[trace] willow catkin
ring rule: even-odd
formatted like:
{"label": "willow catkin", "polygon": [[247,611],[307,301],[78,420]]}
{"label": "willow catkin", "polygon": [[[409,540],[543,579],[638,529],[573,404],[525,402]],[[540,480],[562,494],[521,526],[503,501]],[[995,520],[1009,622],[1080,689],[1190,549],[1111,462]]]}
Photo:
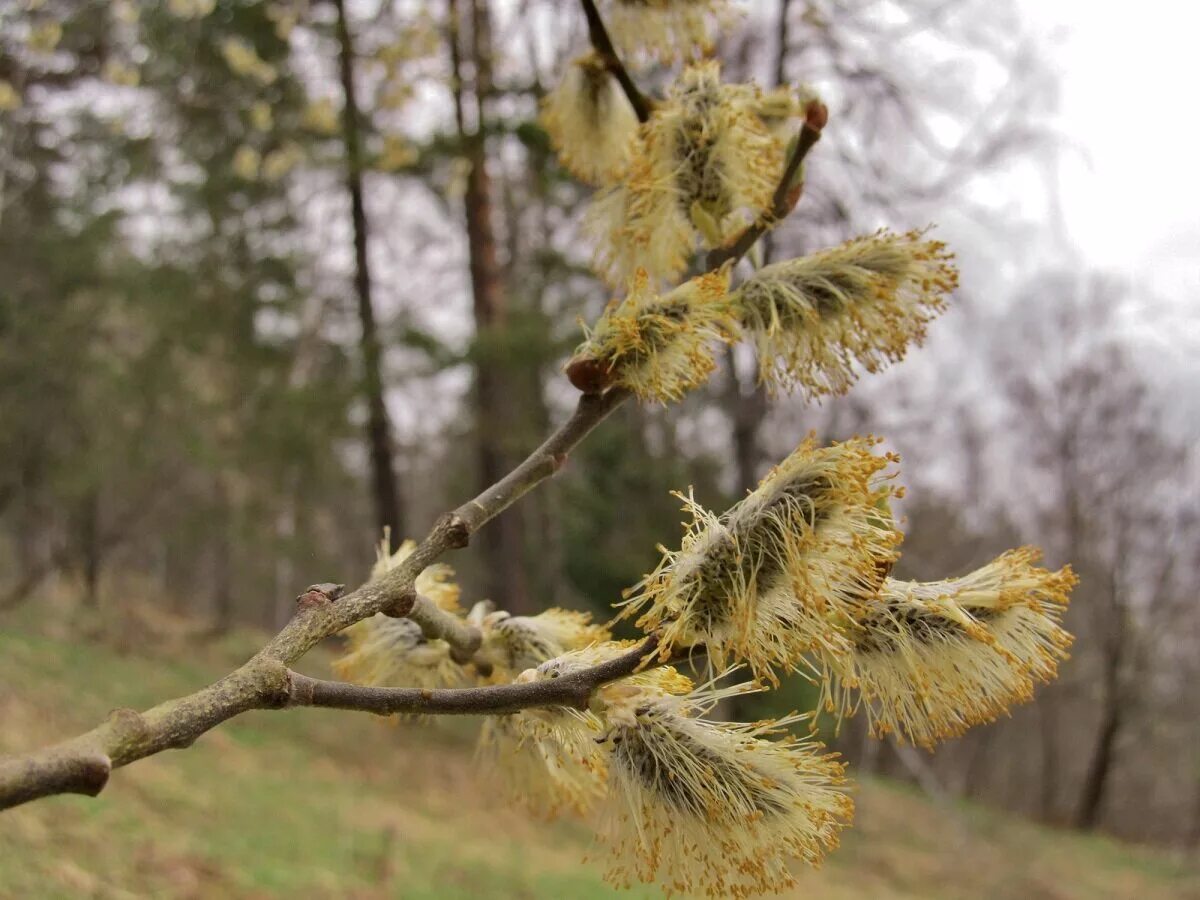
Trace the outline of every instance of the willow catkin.
{"label": "willow catkin", "polygon": [[645,272],[639,272],[623,300],[614,301],[595,324],[566,367],[569,377],[583,391],[596,385],[624,387],[642,400],[664,402],[678,400],[688,391],[704,383],[715,367],[714,346],[731,338],[734,326],[727,297],[728,273],[724,270],[695,278],[662,296],[653,291]]}
{"label": "willow catkin", "polygon": [[604,18],[616,46],[624,58],[656,60],[663,63],[706,54],[711,51],[718,29],[730,22],[735,11],[729,0],[608,0],[603,7]]}
{"label": "willow catkin", "polygon": [[742,283],[731,296],[739,322],[757,347],[761,377],[770,387],[797,387],[810,396],[844,393],[857,379],[857,367],[873,373],[903,358],[909,346],[923,341],[928,323],[945,308],[945,296],[957,286],[957,272],[944,245],[915,231],[902,234],[882,231],[818,253],[766,266]]}
{"label": "willow catkin", "polygon": [[[342,634],[346,641],[345,651],[332,663],[335,673],[343,679],[361,684],[375,686],[436,688],[464,686],[469,682],[463,668],[451,659],[451,647],[441,639],[427,639],[419,625],[408,618],[396,618],[379,613],[345,628]],[[455,583],[453,568],[439,563],[426,568],[418,576],[414,585],[416,591],[430,600],[444,612],[457,616],[461,614],[459,586]],[[378,549],[376,562],[372,570],[372,578],[378,578],[400,565],[415,549],[416,543],[408,539],[393,553],[389,553],[386,536]]]}
{"label": "willow catkin", "polygon": [[645,126],[625,181],[597,194],[586,218],[586,229],[596,242],[595,267],[610,284],[623,285],[641,268],[654,280],[674,279],[686,268],[698,243],[715,248],[768,207],[784,169],[785,142],[759,115],[767,106],[777,113],[779,104],[764,104],[762,92],[752,85],[722,83],[718,63],[709,61],[686,67]]}
{"label": "willow catkin", "polygon": [[844,790],[843,765],[816,742],[779,734],[801,717],[749,724],[710,721],[702,716],[719,698],[743,691],[741,686],[724,690],[703,689],[687,696],[664,696],[642,702],[628,719],[612,725],[604,741],[608,763],[608,790],[601,812],[600,840],[607,852],[607,879],[621,887],[636,881],[657,883],[668,892],[699,893],[714,897],[741,897],[780,890],[795,883],[788,866],[793,858],[816,866],[838,842],[838,834],[851,818],[854,806]]}
{"label": "willow catkin", "polygon": [[581,180],[594,184],[608,184],[622,177],[628,169],[632,158],[639,125],[636,114],[604,61],[594,52],[572,61],[561,82],[543,101],[541,119],[564,167]]}
{"label": "willow catkin", "polygon": [[795,669],[802,665],[802,655],[817,649],[843,653],[849,644],[843,625],[865,597],[874,594],[894,559],[901,536],[887,511],[887,500],[895,493],[884,471],[897,458],[873,453],[875,440],[858,438],[821,448],[810,438],[770,473],[750,495],[719,517],[684,498],[693,519],[678,551],[665,551],[660,566],[637,586],[625,602],[625,617],[640,613],[638,627],[659,633],[664,658],[676,648],[703,644],[721,665],[728,656],[748,663],[756,677],[776,678],[773,668]]}
{"label": "willow catkin", "polygon": [[[551,712],[527,710],[508,716],[491,717],[484,721],[477,744],[477,758],[486,769],[501,775],[504,794],[536,814],[549,817],[565,811],[583,812],[600,795],[604,776],[603,762],[596,750],[597,726],[594,720],[564,709]],[[501,612],[491,614],[483,620],[483,642],[475,658],[492,666],[491,681],[499,683],[534,679],[541,664],[604,642],[611,636],[605,627],[593,624],[587,613],[552,608],[534,616],[514,616]]]}
{"label": "willow catkin", "polygon": [[895,733],[925,747],[1006,713],[1011,706],[1031,699],[1035,683],[1052,681],[1073,639],[1059,624],[1076,579],[1068,566],[1056,572],[1037,566],[1038,550],[1022,547],[965,576],[927,584],[887,579],[877,597],[860,609],[847,629],[852,639],[851,652],[822,656],[820,665],[826,677],[823,703],[839,716],[864,708],[876,735]]}

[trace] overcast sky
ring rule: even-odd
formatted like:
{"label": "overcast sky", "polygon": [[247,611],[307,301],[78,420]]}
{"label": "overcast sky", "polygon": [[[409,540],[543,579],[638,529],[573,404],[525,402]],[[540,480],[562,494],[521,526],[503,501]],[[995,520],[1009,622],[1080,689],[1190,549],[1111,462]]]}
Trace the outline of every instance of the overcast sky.
{"label": "overcast sky", "polygon": [[1135,296],[1155,301],[1133,317],[1144,362],[1174,400],[1166,412],[1173,426],[1193,435],[1200,432],[1200,165],[1197,161],[1200,131],[1195,99],[1200,81],[1200,5],[1186,0],[1143,0],[1130,4],[1113,0],[1024,0],[1029,18],[1055,37],[1052,55],[1061,79],[1061,129],[1074,148],[1063,152],[1059,168],[1059,189],[1066,235],[1087,265],[1124,274],[1138,289]]}
{"label": "overcast sky", "polygon": [[1200,297],[1200,166],[1197,162],[1199,119],[1196,112],[1197,88],[1200,84],[1200,5],[1184,0],[1143,0],[1130,4],[1113,0],[1025,0],[1029,17],[1056,36],[1053,54],[1061,79],[1061,107],[1064,136],[1078,148],[1064,153],[1060,170],[1063,213],[1071,237],[1089,262],[1154,278],[1156,288]]}

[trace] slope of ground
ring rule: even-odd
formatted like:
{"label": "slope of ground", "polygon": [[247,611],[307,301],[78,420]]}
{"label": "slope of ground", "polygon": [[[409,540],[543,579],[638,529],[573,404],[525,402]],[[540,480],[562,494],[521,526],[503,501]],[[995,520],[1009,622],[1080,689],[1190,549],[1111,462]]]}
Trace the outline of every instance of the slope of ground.
{"label": "slope of ground", "polygon": [[[582,898],[612,896],[595,865],[580,863],[590,844],[587,829],[575,823],[538,823],[517,812],[474,771],[467,721],[446,729],[391,727],[370,717],[334,711],[253,712],[210,733],[188,751],[164,754],[115,773],[101,798],[53,798],[0,815],[0,897],[225,897]],[[821,871],[800,873],[799,898],[1200,898],[1200,871],[1167,854],[1049,830],[971,806],[938,806],[902,787],[871,782],[858,789],[859,813],[841,848]],[[200,686],[226,669],[243,648],[213,645],[186,660],[123,655],[100,645],[51,639],[8,621],[0,623],[0,753],[25,749],[91,726],[116,705],[142,707]],[[657,896],[643,889],[619,896]]]}

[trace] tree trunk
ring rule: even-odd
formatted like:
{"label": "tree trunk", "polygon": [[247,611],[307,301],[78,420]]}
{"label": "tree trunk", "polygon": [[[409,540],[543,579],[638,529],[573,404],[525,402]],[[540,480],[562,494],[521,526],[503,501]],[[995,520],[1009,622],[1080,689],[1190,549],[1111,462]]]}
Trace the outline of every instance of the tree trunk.
{"label": "tree trunk", "polygon": [[[1064,490],[1063,504],[1065,508],[1064,537],[1065,559],[1080,561],[1084,537],[1084,522],[1080,507],[1078,455],[1076,449],[1076,438],[1072,427],[1065,427],[1057,443],[1057,463]],[[1044,821],[1054,821],[1057,811],[1058,784],[1060,777],[1058,761],[1058,729],[1057,715],[1060,707],[1056,690],[1052,686],[1040,695],[1038,706],[1041,729],[1040,739],[1042,761],[1041,816]]]}
{"label": "tree trunk", "polygon": [[[490,19],[485,0],[471,0],[469,53],[473,71],[474,128],[467,128],[464,91],[462,30],[457,1],[450,0],[450,41],[455,107],[459,136],[470,167],[464,199],[477,354],[475,392],[479,479],[482,487],[498,481],[508,469],[503,437],[513,421],[508,412],[512,403],[505,385],[505,354],[498,351],[507,323],[507,308],[492,217],[493,199],[487,164],[485,128],[485,101],[491,91]],[[515,613],[532,612],[524,563],[522,515],[515,506],[502,513],[483,533],[489,596],[501,607]]]}
{"label": "tree trunk", "polygon": [[732,419],[732,434],[737,483],[734,491],[739,497],[742,491],[754,488],[758,480],[758,469],[763,455],[759,438],[762,424],[769,408],[768,398],[763,386],[758,379],[758,368],[756,363],[747,380],[743,379],[736,370],[734,348],[729,348],[726,357],[730,381],[728,401],[730,405],[729,413]]}
{"label": "tree trunk", "polygon": [[1104,713],[1101,726],[1085,778],[1075,823],[1078,828],[1088,830],[1094,829],[1098,823],[1114,759],[1114,751],[1122,724],[1119,700],[1114,687],[1111,692],[1112,696],[1106,698]]}
{"label": "tree trunk", "polygon": [[78,533],[81,573],[83,581],[83,601],[85,606],[92,608],[97,607],[102,555],[100,521],[100,506],[99,489],[90,487],[82,500],[79,508]]}
{"label": "tree trunk", "polygon": [[1117,740],[1123,724],[1124,700],[1121,689],[1122,667],[1124,662],[1127,628],[1127,612],[1121,587],[1118,568],[1123,562],[1120,548],[1123,544],[1121,529],[1123,524],[1118,522],[1118,549],[1109,570],[1108,585],[1108,606],[1112,619],[1102,662],[1104,666],[1103,679],[1104,688],[1101,723],[1088,765],[1075,818],[1076,827],[1083,829],[1094,829],[1098,823],[1107,786],[1113,765]]}
{"label": "tree trunk", "polygon": [[[770,407],[769,398],[759,376],[757,360],[747,377],[740,376],[734,364],[734,347],[727,351],[726,361],[729,369],[730,387],[729,400],[731,404],[730,415],[733,421],[732,437],[736,470],[736,493],[755,488],[759,478],[759,467],[763,456],[760,438],[762,426]],[[790,47],[789,15],[792,0],[779,0],[775,29],[777,38],[776,51],[771,74],[771,82],[777,87],[787,81],[787,63]],[[764,264],[772,261],[776,247],[775,234],[768,232],[760,241]]]}
{"label": "tree trunk", "polygon": [[[759,478],[758,471],[763,456],[760,441],[761,428],[769,409],[769,398],[759,378],[759,371],[757,361],[746,379],[739,375],[735,363],[734,348],[728,348],[726,362],[729,372],[729,413],[732,420],[732,438],[736,471],[735,494],[754,488]],[[777,40],[771,78],[775,86],[785,83],[790,40],[789,17],[791,0],[780,0],[775,29]],[[768,232],[761,240],[764,263],[769,263],[774,254],[775,240],[773,233]]]}
{"label": "tree trunk", "polygon": [[1114,762],[1116,743],[1123,724],[1126,705],[1131,698],[1123,695],[1122,682],[1130,624],[1127,594],[1122,581],[1130,523],[1125,516],[1118,514],[1114,519],[1115,537],[1112,560],[1108,563],[1106,591],[1107,605],[1095,608],[1098,613],[1106,607],[1109,617],[1102,647],[1103,685],[1101,724],[1089,761],[1075,817],[1076,827],[1091,830],[1098,824],[1104,798]]}
{"label": "tree trunk", "polygon": [[382,350],[378,336],[374,305],[372,299],[368,252],[369,230],[363,195],[360,119],[354,79],[354,49],[345,10],[345,0],[333,0],[337,11],[337,34],[340,46],[340,74],[345,100],[343,112],[343,133],[346,161],[346,183],[351,203],[355,264],[354,282],[360,322],[360,349],[363,365],[363,386],[367,407],[367,433],[376,519],[381,530],[388,529],[393,550],[404,537],[403,509],[392,457],[392,430],[386,406],[382,369]]}

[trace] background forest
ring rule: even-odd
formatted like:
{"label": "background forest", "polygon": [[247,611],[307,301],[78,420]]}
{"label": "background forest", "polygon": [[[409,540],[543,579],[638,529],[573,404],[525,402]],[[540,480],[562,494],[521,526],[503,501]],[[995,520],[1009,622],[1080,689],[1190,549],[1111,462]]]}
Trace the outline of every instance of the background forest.
{"label": "background forest", "polygon": [[[574,402],[560,367],[610,295],[587,267],[592,250],[579,229],[588,191],[560,168],[538,119],[538,102],[588,40],[577,6],[540,0],[269,0],[0,0],[0,635],[47,633],[126,654],[211,655],[243,630],[279,627],[306,583],[364,579],[384,526],[397,542],[509,470]],[[958,252],[962,285],[925,346],[900,365],[818,405],[763,392],[750,355],[729,351],[712,383],[671,408],[627,404],[584,444],[557,478],[504,514],[453,560],[468,598],[489,597],[516,614],[558,604],[601,616],[679,536],[679,502],[668,492],[691,485],[706,507],[726,508],[812,430],[823,441],[877,433],[904,458],[905,579],[963,573],[1015,545],[1038,543],[1052,568],[1071,561],[1081,578],[1065,626],[1077,636],[1072,660],[1031,706],[930,753],[867,738],[860,721],[826,737],[863,772],[910,782],[942,804],[964,797],[1039,820],[1195,853],[1200,849],[1200,575],[1200,481],[1195,254],[1174,281],[1092,259],[1077,249],[1059,207],[1062,174],[1086,162],[1060,117],[1061,47],[1018,0],[775,0],[742,4],[745,20],[718,47],[730,79],[816,85],[832,112],[795,215],[765,240],[764,257],[793,257],[887,225],[901,231],[929,225]],[[799,679],[764,703],[791,708],[812,700]],[[1139,113],[1112,97],[1114,128],[1136,127]],[[0,681],[0,711],[16,695]]]}

